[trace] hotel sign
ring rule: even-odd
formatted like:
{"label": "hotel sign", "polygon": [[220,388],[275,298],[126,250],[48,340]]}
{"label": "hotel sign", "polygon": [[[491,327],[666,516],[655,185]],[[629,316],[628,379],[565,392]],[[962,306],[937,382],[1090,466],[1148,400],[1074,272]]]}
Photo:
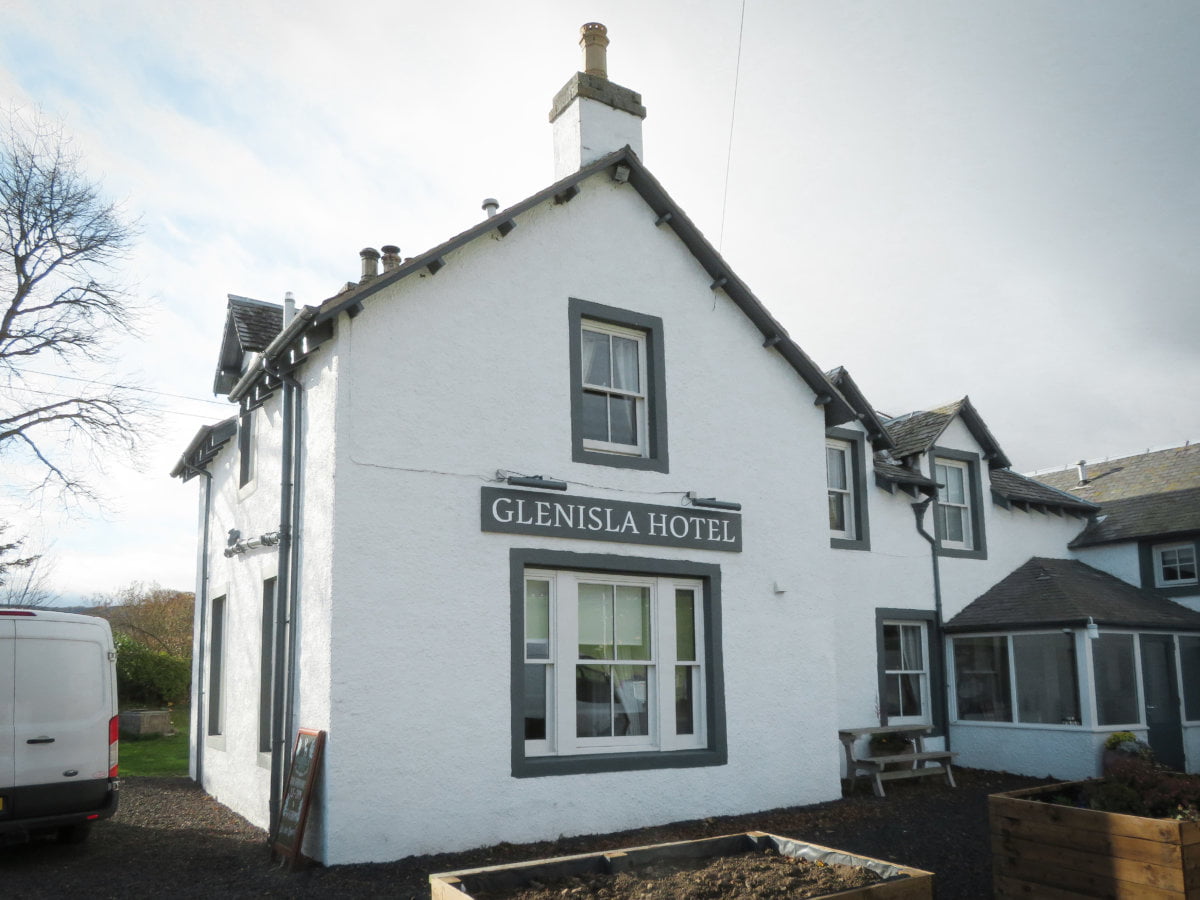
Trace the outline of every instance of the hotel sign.
{"label": "hotel sign", "polygon": [[742,550],[741,515],[737,513],[691,507],[662,506],[603,499],[485,487],[481,491],[481,531],[488,532],[531,535],[588,540],[597,540],[733,552]]}

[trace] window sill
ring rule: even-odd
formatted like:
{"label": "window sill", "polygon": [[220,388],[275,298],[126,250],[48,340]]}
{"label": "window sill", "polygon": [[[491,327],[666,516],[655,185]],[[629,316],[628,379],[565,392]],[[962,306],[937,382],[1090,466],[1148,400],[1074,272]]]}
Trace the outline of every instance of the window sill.
{"label": "window sill", "polygon": [[939,557],[984,560],[988,558],[985,550],[977,549],[963,549],[943,547],[939,546],[937,552]]}
{"label": "window sill", "polygon": [[699,750],[628,752],[616,754],[598,754],[513,758],[512,777],[519,778],[672,768],[687,768],[726,765],[727,753],[723,750],[704,749]]}
{"label": "window sill", "polygon": [[847,538],[831,537],[830,542],[831,549],[837,549],[867,551],[871,549],[869,540],[865,539],[853,539]]}
{"label": "window sill", "polygon": [[667,460],[654,457],[639,456],[581,448],[577,448],[573,454],[573,461],[577,462],[621,468],[626,468],[661,472],[665,473],[669,471]]}
{"label": "window sill", "polygon": [[211,735],[206,736],[205,745],[207,749],[224,751],[226,748],[226,740],[223,734]]}

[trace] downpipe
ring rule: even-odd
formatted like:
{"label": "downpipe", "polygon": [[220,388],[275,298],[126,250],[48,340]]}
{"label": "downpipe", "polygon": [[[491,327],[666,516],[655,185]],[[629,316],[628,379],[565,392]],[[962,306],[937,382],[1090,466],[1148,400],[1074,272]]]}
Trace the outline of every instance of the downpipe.
{"label": "downpipe", "polygon": [[207,732],[205,720],[206,701],[205,690],[205,667],[209,569],[210,532],[210,522],[212,499],[212,474],[203,469],[188,466],[189,471],[205,477],[205,493],[202,534],[202,547],[197,597],[199,624],[195,645],[196,687],[194,709],[195,725],[192,732],[195,754],[195,782],[203,788],[203,768],[205,737]]}
{"label": "downpipe", "polygon": [[935,537],[926,531],[923,524],[925,514],[933,500],[931,496],[922,501],[910,505],[914,513],[918,533],[930,544],[935,608],[935,635],[942,660],[942,688],[939,693],[939,699],[944,727],[944,742],[947,752],[951,749],[948,675],[945,664],[943,621],[943,610],[938,549]]}
{"label": "downpipe", "polygon": [[273,839],[279,825],[287,762],[287,738],[294,731],[295,671],[298,643],[296,638],[297,584],[299,573],[298,535],[299,531],[299,476],[301,407],[302,387],[293,376],[265,366],[270,373],[279,378],[283,386],[280,506],[280,529],[276,600],[276,629],[273,656],[271,763],[269,809],[269,832]]}

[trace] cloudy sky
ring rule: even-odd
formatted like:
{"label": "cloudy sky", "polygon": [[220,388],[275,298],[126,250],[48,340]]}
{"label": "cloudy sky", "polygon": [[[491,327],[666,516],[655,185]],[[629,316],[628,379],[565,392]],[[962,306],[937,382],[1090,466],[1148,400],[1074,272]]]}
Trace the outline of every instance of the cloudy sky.
{"label": "cloudy sky", "polygon": [[120,344],[115,367],[94,377],[143,386],[162,408],[140,471],[112,463],[94,478],[108,495],[107,509],[61,515],[56,506],[0,496],[0,513],[54,557],[54,587],[68,597],[112,590],[137,580],[190,589],[193,583],[197,488],[166,476],[197,428],[232,411],[210,391],[228,293],[315,304],[358,275],[358,249],[393,242],[413,256],[479,220],[484,196],[514,204],[552,181],[549,108],[552,95],[580,66],[578,27],[594,19],[609,26],[609,77],[643,94],[645,162],[802,347],[824,367],[846,365],[877,408],[892,415],[970,395],[1018,469],[1027,471],[1200,439],[1200,179],[1200,5],[1188,0],[745,0],[577,2],[566,0],[407,2],[0,0],[0,103],[60,120],[93,177],[140,223],[141,237],[123,273],[149,307],[142,342]]}

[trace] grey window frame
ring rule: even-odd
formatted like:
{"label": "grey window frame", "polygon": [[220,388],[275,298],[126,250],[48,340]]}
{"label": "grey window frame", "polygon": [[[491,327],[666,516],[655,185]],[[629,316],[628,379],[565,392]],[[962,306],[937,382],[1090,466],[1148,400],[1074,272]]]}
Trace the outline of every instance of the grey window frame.
{"label": "grey window frame", "polygon": [[[721,566],[678,560],[515,548],[510,550],[511,763],[513,777],[520,778],[592,773],[726,765],[727,758],[721,639]],[[707,747],[702,749],[606,753],[554,756],[525,756],[524,692],[525,636],[525,573],[527,568],[687,578],[701,581],[704,604],[705,624],[704,635]]]}
{"label": "grey window frame", "polygon": [[269,753],[271,749],[272,731],[271,727],[274,674],[274,643],[277,597],[277,577],[270,577],[263,581],[260,647],[260,675],[258,733],[258,749],[260,753]]}
{"label": "grey window frame", "polygon": [[1162,595],[1170,597],[1200,595],[1200,582],[1195,583],[1163,586],[1158,586],[1156,554],[1155,549],[1164,546],[1191,543],[1196,554],[1197,563],[1200,563],[1200,535],[1185,534],[1177,536],[1165,536],[1139,542],[1138,549],[1142,587],[1151,589]]}
{"label": "grey window frame", "polygon": [[254,408],[243,411],[239,416],[238,425],[238,488],[244,487],[254,479],[253,454],[254,445],[253,430],[253,420]]}
{"label": "grey window frame", "polygon": [[887,675],[885,657],[884,625],[899,623],[923,624],[926,630],[928,657],[926,661],[929,703],[929,721],[933,728],[930,736],[942,736],[946,734],[946,688],[944,648],[945,641],[938,623],[936,610],[928,610],[880,607],[875,609],[875,625],[877,652],[876,658],[880,721],[883,726],[888,724],[885,704]]}
{"label": "grey window frame", "polygon": [[826,430],[826,438],[849,443],[850,476],[852,480],[851,502],[852,506],[854,538],[830,537],[830,547],[836,549],[871,550],[867,486],[867,442],[865,434],[856,430],[833,427]]}
{"label": "grey window frame", "polygon": [[227,609],[227,597],[221,596],[213,599],[211,607],[209,651],[207,736],[218,737],[224,734],[223,675],[224,661],[224,640]]}
{"label": "grey window frame", "polygon": [[[658,317],[608,306],[572,297],[568,302],[572,460],[582,463],[663,472],[669,472],[663,320]],[[645,409],[646,425],[646,456],[633,456],[588,449],[583,444],[582,327],[585,320],[636,330],[645,334],[646,371],[647,376]]]}
{"label": "grey window frame", "polygon": [[936,480],[936,463],[940,459],[966,464],[968,472],[968,486],[970,501],[970,518],[972,545],[968,550],[943,546],[943,535],[936,509],[939,500],[934,496],[935,513],[933,520],[938,555],[945,558],[987,559],[987,551],[982,479],[982,458],[977,454],[934,446],[930,453],[930,477]]}

